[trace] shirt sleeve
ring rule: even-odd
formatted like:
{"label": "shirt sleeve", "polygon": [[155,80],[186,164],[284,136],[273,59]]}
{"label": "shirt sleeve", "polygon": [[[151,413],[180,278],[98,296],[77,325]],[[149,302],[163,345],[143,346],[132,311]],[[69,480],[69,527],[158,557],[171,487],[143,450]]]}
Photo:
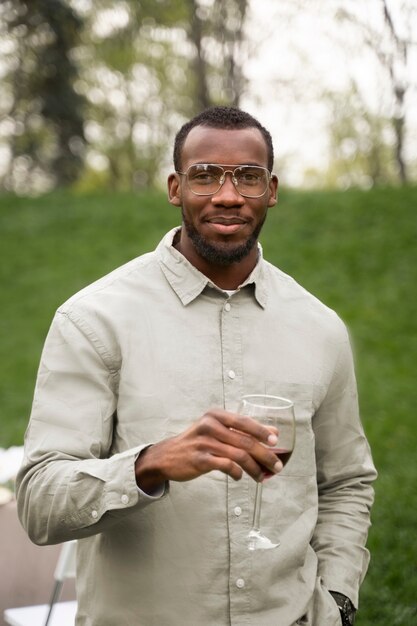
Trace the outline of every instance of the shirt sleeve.
{"label": "shirt sleeve", "polygon": [[67,314],[58,312],[52,324],[45,343],[38,374],[31,416],[25,439],[25,453],[23,463],[16,480],[18,512],[21,522],[32,540],[39,544],[51,544],[84,537],[101,532],[124,516],[157,500],[138,489],[135,478],[134,464],[139,452],[153,442],[140,443],[137,447],[112,454],[114,420],[117,414],[117,394],[120,363],[86,323],[81,324],[71,320]]}
{"label": "shirt sleeve", "polygon": [[365,546],[370,524],[370,512],[374,495],[372,484],[377,475],[359,416],[357,392],[352,353],[347,332],[341,345],[337,363],[326,395],[313,419],[316,447],[317,478],[319,502],[318,519],[311,543],[319,559],[319,573],[326,587],[344,594],[357,606],[359,589],[369,564],[369,553]]}

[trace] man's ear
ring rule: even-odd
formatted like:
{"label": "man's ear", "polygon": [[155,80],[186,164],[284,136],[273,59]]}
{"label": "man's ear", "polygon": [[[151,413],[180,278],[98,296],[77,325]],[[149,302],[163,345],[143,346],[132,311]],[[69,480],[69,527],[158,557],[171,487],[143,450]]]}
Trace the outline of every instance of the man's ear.
{"label": "man's ear", "polygon": [[169,202],[173,205],[178,207],[182,205],[181,193],[180,176],[176,173],[171,173],[168,177],[167,183],[168,187],[168,196]]}
{"label": "man's ear", "polygon": [[278,177],[274,174],[272,174],[271,177],[269,184],[269,194],[268,207],[272,207],[273,206],[277,203],[278,199],[278,186],[279,188]]}

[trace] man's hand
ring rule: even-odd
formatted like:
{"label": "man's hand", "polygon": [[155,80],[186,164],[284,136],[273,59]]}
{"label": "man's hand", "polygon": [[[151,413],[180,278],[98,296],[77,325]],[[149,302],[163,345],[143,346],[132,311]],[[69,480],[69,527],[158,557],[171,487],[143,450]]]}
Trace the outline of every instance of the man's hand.
{"label": "man's hand", "polygon": [[143,491],[150,493],[166,481],[187,481],[214,470],[219,470],[236,480],[240,479],[244,471],[255,480],[261,482],[267,472],[277,474],[282,468],[282,464],[268,447],[277,443],[277,430],[263,425],[252,418],[218,409],[211,409],[183,433],[155,444],[146,449],[139,456],[135,464],[136,482]]}

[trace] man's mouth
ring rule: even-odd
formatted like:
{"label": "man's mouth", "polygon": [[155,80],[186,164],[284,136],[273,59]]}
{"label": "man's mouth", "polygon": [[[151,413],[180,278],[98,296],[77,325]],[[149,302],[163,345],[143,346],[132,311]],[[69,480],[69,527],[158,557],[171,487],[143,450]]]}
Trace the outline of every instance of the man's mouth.
{"label": "man's mouth", "polygon": [[244,219],[239,217],[233,216],[228,217],[224,216],[217,216],[207,219],[206,221],[210,226],[214,230],[220,234],[232,234],[243,228],[248,222]]}

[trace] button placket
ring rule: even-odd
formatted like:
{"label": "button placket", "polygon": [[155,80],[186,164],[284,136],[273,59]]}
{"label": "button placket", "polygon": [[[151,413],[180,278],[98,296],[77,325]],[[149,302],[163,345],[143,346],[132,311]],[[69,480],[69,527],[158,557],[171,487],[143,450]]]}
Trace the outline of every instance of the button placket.
{"label": "button placket", "polygon": [[223,312],[222,317],[221,335],[222,343],[222,366],[224,386],[224,400],[226,409],[235,411],[241,394],[241,372],[242,368],[241,347],[241,342],[239,334],[240,329],[238,321],[235,316],[228,313]]}
{"label": "button placket", "polygon": [[250,596],[252,591],[251,580],[251,561],[247,545],[247,535],[250,525],[249,519],[250,509],[247,504],[249,496],[249,484],[250,478],[245,474],[239,482],[228,479],[227,499],[228,503],[228,520],[230,543],[230,562],[229,579],[230,601],[230,616],[232,625],[240,624],[239,617],[247,613],[250,606]]}
{"label": "button placket", "polygon": [[[230,624],[234,625],[240,616],[248,614],[250,610],[250,570],[245,537],[247,532],[248,522],[246,507],[242,510],[247,496],[247,480],[244,476],[240,481],[236,482],[227,478],[227,509],[228,531],[230,540],[229,565],[229,582]],[[224,404],[226,410],[236,411],[240,398],[243,394],[242,383],[243,362],[239,299],[231,305],[229,301],[222,304],[220,311],[221,329],[221,345]]]}

